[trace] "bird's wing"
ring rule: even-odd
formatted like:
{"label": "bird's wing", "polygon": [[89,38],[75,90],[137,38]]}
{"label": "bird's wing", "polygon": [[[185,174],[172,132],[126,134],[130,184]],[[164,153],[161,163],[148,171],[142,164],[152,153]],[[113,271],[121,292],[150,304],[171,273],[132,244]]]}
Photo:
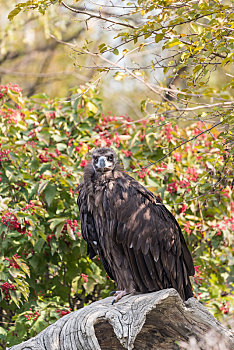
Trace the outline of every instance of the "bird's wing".
{"label": "bird's wing", "polygon": [[109,265],[105,257],[105,255],[101,246],[99,243],[99,239],[97,233],[95,225],[95,219],[92,212],[88,208],[87,196],[85,186],[81,183],[78,190],[79,192],[77,202],[79,209],[81,225],[81,232],[84,239],[87,243],[87,254],[91,259],[97,255],[99,255],[103,266],[109,277],[114,280],[114,274]]}
{"label": "bird's wing", "polygon": [[112,227],[112,239],[118,244],[122,244],[125,254],[128,258],[134,278],[138,285],[140,291],[158,290],[164,288],[173,287],[179,291],[184,300],[186,295],[193,292],[186,292],[186,285],[190,290],[191,287],[188,276],[194,274],[194,269],[192,259],[179,226],[177,222],[173,216],[159,200],[149,191],[134,179],[123,173],[121,177],[117,178],[115,182],[107,186],[103,200],[104,208]]}
{"label": "bird's wing", "polygon": [[79,187],[79,192],[77,202],[79,209],[81,225],[81,229],[82,235],[84,239],[87,243],[87,253],[92,259],[97,253],[93,246],[93,242],[97,242],[97,235],[96,231],[93,217],[91,213],[88,209],[87,197],[85,189],[85,187],[81,184]]}

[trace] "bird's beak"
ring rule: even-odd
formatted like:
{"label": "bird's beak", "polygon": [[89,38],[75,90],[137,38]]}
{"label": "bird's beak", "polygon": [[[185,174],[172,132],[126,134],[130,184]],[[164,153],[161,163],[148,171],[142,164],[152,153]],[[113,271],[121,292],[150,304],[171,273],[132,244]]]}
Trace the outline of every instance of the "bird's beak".
{"label": "bird's beak", "polygon": [[101,171],[104,172],[104,170],[106,166],[106,157],[100,157],[99,159],[99,163]]}

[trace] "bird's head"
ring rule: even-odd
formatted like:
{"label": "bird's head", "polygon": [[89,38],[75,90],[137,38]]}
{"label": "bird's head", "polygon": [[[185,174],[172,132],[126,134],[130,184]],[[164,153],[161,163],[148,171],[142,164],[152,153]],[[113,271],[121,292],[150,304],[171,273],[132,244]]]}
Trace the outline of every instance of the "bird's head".
{"label": "bird's head", "polygon": [[92,164],[95,171],[98,172],[105,173],[103,172],[112,171],[115,167],[117,162],[117,158],[116,154],[113,150],[113,149],[105,147],[106,148],[98,148],[93,151],[92,156]]}

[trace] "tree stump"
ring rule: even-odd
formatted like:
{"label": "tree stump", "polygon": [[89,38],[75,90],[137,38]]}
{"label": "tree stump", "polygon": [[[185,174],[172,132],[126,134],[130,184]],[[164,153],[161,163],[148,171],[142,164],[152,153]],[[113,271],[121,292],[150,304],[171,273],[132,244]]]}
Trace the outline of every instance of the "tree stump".
{"label": "tree stump", "polygon": [[117,350],[124,349],[133,350],[161,349],[172,350],[180,348],[178,344],[179,341],[188,341],[192,335],[198,342],[211,329],[221,336],[228,348],[231,349],[234,344],[233,336],[231,332],[222,325],[209,313],[205,307],[194,298],[191,298],[184,303],[175,289],[165,289],[157,292],[127,296],[123,298],[114,305],[111,304],[113,297],[109,297],[105,299],[92,303],[92,304],[63,317],[45,329],[35,337],[27,341],[8,349],[15,350],[105,350]]}

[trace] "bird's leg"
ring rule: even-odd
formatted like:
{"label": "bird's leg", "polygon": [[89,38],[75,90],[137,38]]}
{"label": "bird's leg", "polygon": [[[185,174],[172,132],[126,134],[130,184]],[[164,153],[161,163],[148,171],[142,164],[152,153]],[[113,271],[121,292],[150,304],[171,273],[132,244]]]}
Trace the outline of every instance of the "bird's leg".
{"label": "bird's leg", "polygon": [[125,291],[127,290],[122,290],[120,291],[116,291],[114,295],[115,297],[112,302],[112,305],[122,298],[122,297],[127,295],[131,293],[129,292]]}

